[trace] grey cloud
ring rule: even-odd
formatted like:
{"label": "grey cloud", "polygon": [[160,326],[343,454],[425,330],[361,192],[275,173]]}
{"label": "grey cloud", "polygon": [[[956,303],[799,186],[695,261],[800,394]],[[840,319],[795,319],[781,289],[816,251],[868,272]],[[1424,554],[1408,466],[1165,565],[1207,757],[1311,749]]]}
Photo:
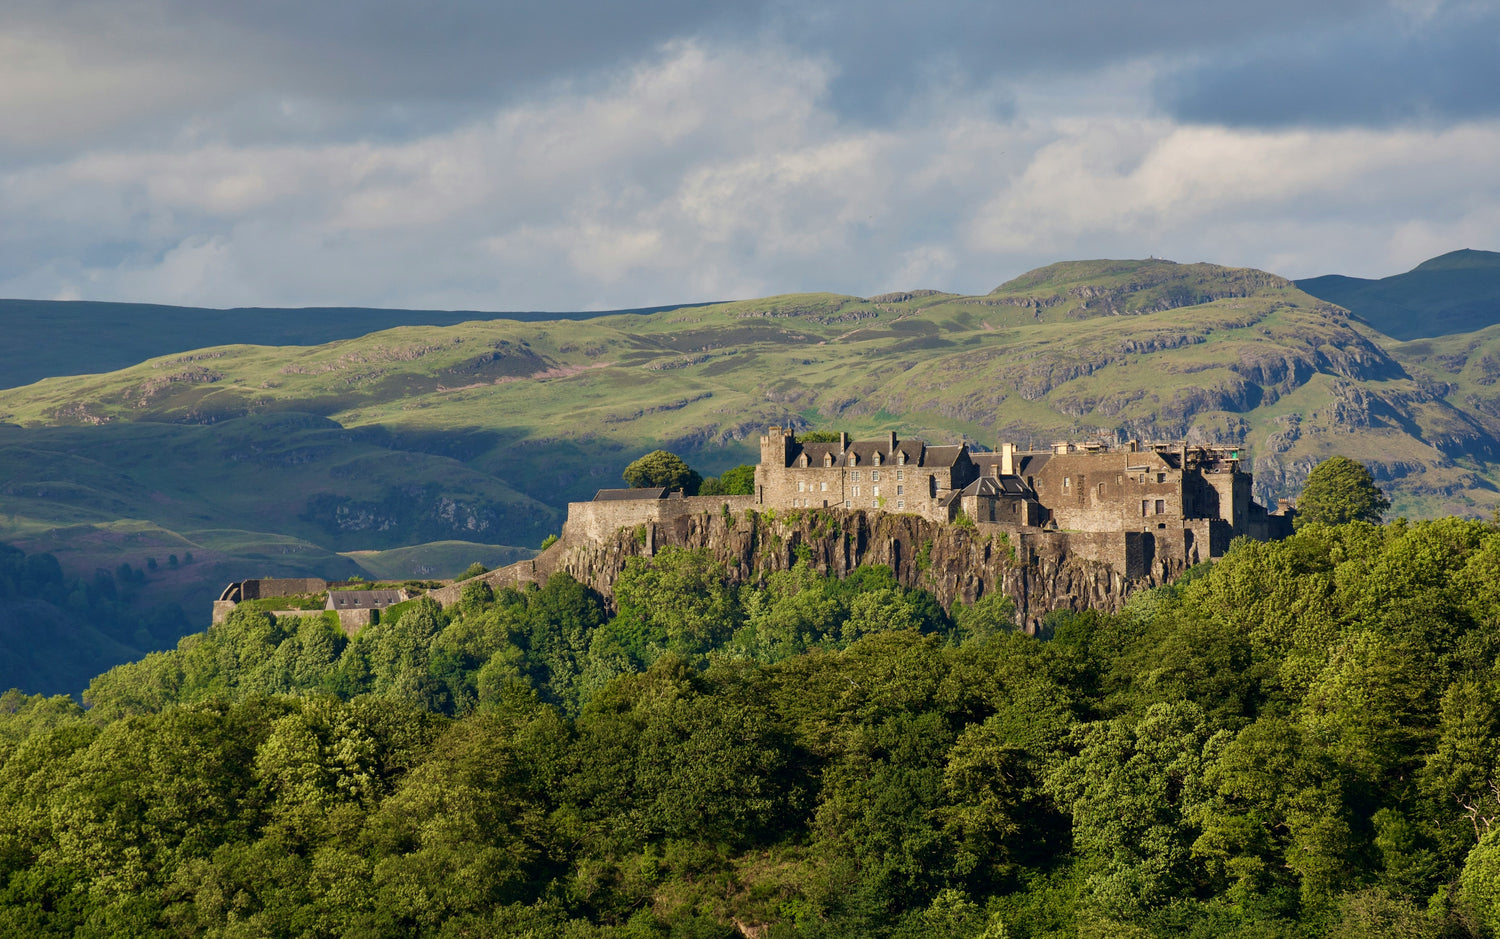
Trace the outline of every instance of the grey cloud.
{"label": "grey cloud", "polygon": [[[182,130],[231,140],[416,135],[555,87],[611,80],[612,70],[640,59],[673,39],[698,38],[721,44],[775,42],[820,57],[833,67],[830,106],[842,117],[881,123],[925,106],[931,96],[965,97],[999,117],[1012,107],[1005,82],[1027,76],[1079,75],[1144,55],[1174,59],[1204,49],[1336,28],[1338,23],[1385,8],[1381,0],[1267,0],[1258,4],[1172,0],[1130,5],[1113,0],[1026,0],[1004,4],[971,0],[917,4],[902,0],[740,0],[655,0],[645,3],[557,0],[547,3],[386,0],[10,0],[0,12],[0,32],[62,45],[76,62],[104,69],[148,68],[162,73],[152,85],[122,88],[120,105],[95,117],[97,139],[153,139]],[[88,128],[59,120],[56,135],[67,144],[88,143]],[[74,103],[79,111],[108,93],[83,87]],[[26,142],[33,148],[47,143],[45,128]],[[300,115],[283,113],[288,104],[303,109]]]}
{"label": "grey cloud", "polygon": [[1408,122],[1442,122],[1500,115],[1500,5],[1485,4],[1467,7],[1444,7],[1428,18],[1412,18],[1392,9],[1337,30],[1324,30],[1257,45],[1214,60],[1199,62],[1164,77],[1156,90],[1164,107],[1178,119],[1248,126],[1384,126]]}
{"label": "grey cloud", "polygon": [[[878,121],[924,103],[934,90],[952,94],[978,93],[992,84],[1020,79],[1089,74],[1132,59],[1157,55],[1169,60],[1264,37],[1322,28],[1386,7],[1383,0],[1264,0],[1258,3],[1155,0],[1149,3],[1122,3],[1117,0],[1024,0],[999,4],[990,0],[959,0],[936,4],[916,4],[901,0],[833,0],[824,3],[782,2],[772,9],[773,28],[785,41],[829,56],[840,72],[832,88],[833,105],[844,114]],[[1007,98],[1000,95],[996,114],[1004,112]]]}

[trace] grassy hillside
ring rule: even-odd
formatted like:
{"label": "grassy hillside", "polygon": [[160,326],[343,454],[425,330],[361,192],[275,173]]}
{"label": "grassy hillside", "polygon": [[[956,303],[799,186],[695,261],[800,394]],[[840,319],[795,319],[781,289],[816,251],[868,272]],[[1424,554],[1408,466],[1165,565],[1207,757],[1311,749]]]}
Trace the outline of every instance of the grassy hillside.
{"label": "grassy hillside", "polygon": [[[227,345],[160,357],[108,374],[50,378],[0,395],[0,540],[55,553],[68,569],[84,572],[181,548],[199,559],[191,605],[229,579],[284,573],[385,575],[451,575],[472,560],[509,557],[558,529],[567,503],[616,484],[626,463],[658,445],[679,451],[707,475],[754,458],[757,434],[773,423],[995,444],[1096,436],[1231,442],[1252,451],[1260,499],[1294,494],[1313,463],[1337,452],[1366,461],[1405,515],[1488,514],[1497,500],[1495,461],[1500,450],[1500,401],[1488,393],[1500,359],[1489,332],[1426,343],[1395,343],[1288,281],[1264,272],[1153,260],[1072,262],[1040,269],[976,298],[924,291],[863,298],[823,294],[786,296],[576,322],[474,321],[446,327],[403,327],[310,347]],[[411,547],[392,568],[369,554]]]}
{"label": "grassy hillside", "polygon": [[1351,310],[1380,332],[1401,340],[1450,335],[1475,331],[1500,323],[1500,252],[1460,250],[1428,260],[1407,273],[1375,280],[1332,275],[1297,281],[1297,286],[1307,293]]}
{"label": "grassy hillside", "polygon": [[[566,313],[402,310],[358,308],[269,309],[265,308],[214,309],[126,303],[0,299],[0,323],[5,329],[8,362],[0,377],[0,388],[23,386],[49,376],[103,372],[126,367],[153,357],[224,344],[315,345],[404,325],[443,326],[502,317],[519,321],[582,319],[611,314],[594,312]],[[652,312],[672,307],[657,307],[623,312]]]}

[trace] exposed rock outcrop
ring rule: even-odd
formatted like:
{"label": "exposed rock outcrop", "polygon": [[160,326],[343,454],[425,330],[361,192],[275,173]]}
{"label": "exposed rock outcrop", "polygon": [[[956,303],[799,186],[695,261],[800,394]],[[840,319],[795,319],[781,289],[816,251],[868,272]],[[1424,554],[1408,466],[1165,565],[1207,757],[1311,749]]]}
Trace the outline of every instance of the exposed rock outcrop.
{"label": "exposed rock outcrop", "polygon": [[[698,513],[623,529],[600,540],[561,540],[537,558],[482,575],[494,587],[543,581],[562,570],[611,598],[615,580],[631,557],[649,557],[669,546],[706,550],[725,564],[735,581],[755,583],[804,559],[819,572],[843,577],[861,565],[882,564],[891,568],[900,584],[929,590],[946,609],[999,591],[1015,600],[1018,626],[1035,633],[1048,613],[1059,610],[1119,611],[1130,592],[1163,584],[1183,572],[1183,562],[1164,557],[1152,561],[1145,576],[1128,581],[1109,564],[1080,557],[1056,540],[1024,540],[1018,545],[997,531],[936,523],[911,515],[835,510],[814,510],[788,513]],[[463,583],[433,593],[443,605],[458,601]]]}

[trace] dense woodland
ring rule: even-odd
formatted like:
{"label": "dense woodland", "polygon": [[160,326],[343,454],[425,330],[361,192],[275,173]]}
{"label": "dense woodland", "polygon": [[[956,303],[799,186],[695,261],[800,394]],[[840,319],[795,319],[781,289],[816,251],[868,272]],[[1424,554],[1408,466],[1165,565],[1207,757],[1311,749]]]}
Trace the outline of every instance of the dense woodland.
{"label": "dense woodland", "polygon": [[1419,524],[1307,526],[1283,543],[1244,543],[1174,586],[1134,595],[1122,615],[1056,615],[1043,639],[1013,633],[1004,597],[945,613],[924,592],[904,590],[880,567],[835,582],[801,566],[738,589],[708,557],[679,551],[634,561],[618,583],[618,614],[566,575],[524,592],[473,588],[448,612],[419,601],[349,641],[324,617],[279,620],[251,612],[95,679],[83,698],[0,697],[0,935],[755,937],[1491,936],[1500,924],[1500,527],[1453,519]]}

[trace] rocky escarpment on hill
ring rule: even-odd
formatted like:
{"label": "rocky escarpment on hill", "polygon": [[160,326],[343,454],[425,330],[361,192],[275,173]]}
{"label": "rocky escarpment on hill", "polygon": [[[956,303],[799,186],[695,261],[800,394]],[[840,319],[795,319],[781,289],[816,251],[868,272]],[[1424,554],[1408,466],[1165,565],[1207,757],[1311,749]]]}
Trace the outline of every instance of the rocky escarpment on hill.
{"label": "rocky escarpment on hill", "polygon": [[[697,513],[622,529],[598,540],[560,541],[536,559],[483,575],[495,587],[545,579],[562,570],[611,598],[614,581],[631,557],[649,557],[667,547],[706,550],[723,563],[737,582],[758,582],[771,572],[789,569],[803,559],[821,573],[842,577],[862,565],[888,565],[903,586],[929,590],[946,609],[1000,591],[1015,601],[1018,626],[1034,633],[1049,612],[1094,609],[1116,613],[1132,591],[1160,585],[1182,573],[1183,563],[1159,558],[1145,577],[1128,581],[1110,565],[1068,553],[1061,540],[1022,540],[1018,545],[1000,531],[934,523],[913,515],[834,510],[770,513]],[[458,601],[463,583],[433,594],[443,604]]]}

